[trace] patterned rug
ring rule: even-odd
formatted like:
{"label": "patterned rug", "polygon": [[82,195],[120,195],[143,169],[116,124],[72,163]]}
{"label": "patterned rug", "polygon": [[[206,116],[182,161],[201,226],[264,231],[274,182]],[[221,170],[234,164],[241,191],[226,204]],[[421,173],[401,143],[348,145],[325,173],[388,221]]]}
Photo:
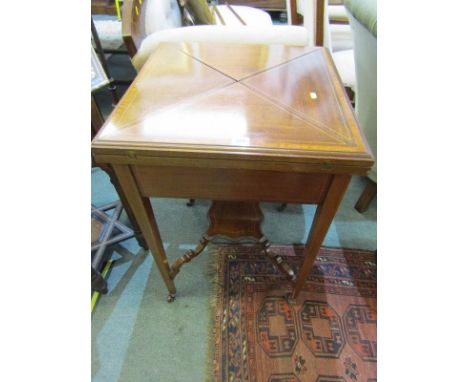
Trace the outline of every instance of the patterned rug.
{"label": "patterned rug", "polygon": [[[306,284],[295,304],[289,304],[284,296],[292,289],[284,277],[266,257],[260,254],[258,246],[221,246],[217,248],[218,266],[215,279],[214,324],[211,341],[210,374],[214,381],[250,382],[376,382],[377,364],[377,350],[376,327],[377,322],[376,283],[377,274],[376,256],[373,252],[338,248],[322,248]],[[273,246],[272,251],[281,255],[297,272],[302,260],[303,246]]]}

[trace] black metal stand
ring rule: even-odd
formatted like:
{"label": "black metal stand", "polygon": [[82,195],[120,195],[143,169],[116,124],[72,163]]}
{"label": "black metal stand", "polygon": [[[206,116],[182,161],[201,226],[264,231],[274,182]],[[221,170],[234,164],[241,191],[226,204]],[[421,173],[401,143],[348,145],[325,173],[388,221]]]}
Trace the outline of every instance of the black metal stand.
{"label": "black metal stand", "polygon": [[97,53],[101,62],[103,68],[109,80],[108,88],[111,93],[113,101],[111,106],[115,107],[119,101],[119,98],[116,89],[116,85],[114,80],[110,74],[100,40],[92,18],[91,16],[91,31],[93,39],[95,43]]}
{"label": "black metal stand", "polygon": [[[120,201],[117,201],[98,208],[92,205],[91,208],[91,217],[101,222],[102,226],[98,239],[92,245],[91,249],[92,253],[91,268],[91,280],[92,290],[102,293],[107,293],[107,284],[99,272],[105,260],[104,256],[106,250],[109,246],[130,238],[134,236],[133,230],[118,221],[123,208]],[[110,216],[104,212],[113,209],[114,209],[114,213]],[[116,230],[118,233],[114,234]]]}

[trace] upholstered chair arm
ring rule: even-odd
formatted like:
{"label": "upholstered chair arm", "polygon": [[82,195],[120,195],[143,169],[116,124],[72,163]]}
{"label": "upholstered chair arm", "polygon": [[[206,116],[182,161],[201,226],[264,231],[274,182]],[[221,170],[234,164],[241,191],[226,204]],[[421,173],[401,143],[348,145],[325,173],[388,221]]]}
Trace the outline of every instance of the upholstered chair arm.
{"label": "upholstered chair arm", "polygon": [[134,66],[139,71],[149,57],[161,42],[216,42],[233,43],[256,44],[279,44],[299,46],[307,46],[309,42],[307,30],[305,28],[297,26],[277,26],[279,25],[261,27],[249,26],[238,27],[230,26],[204,25],[200,26],[193,26],[181,28],[175,28],[156,32],[146,37],[137,53],[132,60]]}

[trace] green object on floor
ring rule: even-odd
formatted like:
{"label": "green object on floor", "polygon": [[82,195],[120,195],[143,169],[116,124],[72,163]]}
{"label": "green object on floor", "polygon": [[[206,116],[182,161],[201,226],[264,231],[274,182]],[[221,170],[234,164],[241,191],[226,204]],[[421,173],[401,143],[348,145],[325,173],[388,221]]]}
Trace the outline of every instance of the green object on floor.
{"label": "green object on floor", "polygon": [[[98,292],[96,291],[92,293],[91,304],[91,313],[93,312],[97,302],[101,294]],[[112,260],[106,262],[104,267],[101,273],[101,276],[105,279],[112,265]]]}

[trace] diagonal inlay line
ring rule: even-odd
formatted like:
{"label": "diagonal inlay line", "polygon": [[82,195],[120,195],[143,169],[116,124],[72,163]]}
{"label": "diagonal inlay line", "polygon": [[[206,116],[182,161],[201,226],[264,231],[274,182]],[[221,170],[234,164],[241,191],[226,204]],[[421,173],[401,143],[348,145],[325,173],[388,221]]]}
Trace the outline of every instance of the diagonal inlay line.
{"label": "diagonal inlay line", "polygon": [[[285,61],[276,64],[259,70],[242,78],[238,79],[228,74],[188,52],[182,48],[179,48],[179,51],[190,57],[194,60],[224,75],[246,87],[265,100],[286,111],[293,114],[307,125],[319,129],[330,137],[338,141],[344,145],[355,143],[350,138],[349,134],[346,136],[328,128],[325,124],[318,120],[311,118],[302,112],[263,93],[248,85],[242,82],[256,76],[289,64],[293,61],[301,59],[308,55],[320,52],[319,48],[316,47],[308,51]],[[330,86],[333,90],[334,99],[339,106],[340,104],[333,86],[331,80],[328,70],[326,70],[328,79]],[[346,121],[342,113],[341,107],[339,107],[340,115],[342,121],[347,126]],[[323,59],[322,55],[319,56]]]}
{"label": "diagonal inlay line", "polygon": [[[194,67],[196,71],[200,71],[203,75],[186,93],[171,101],[171,98],[155,96],[153,104],[141,101],[138,97],[139,90],[148,91],[148,85],[139,77],[126,98],[124,97],[119,113],[114,117],[114,123],[118,124],[121,120],[121,116],[137,101],[135,107],[143,109],[138,113],[134,113],[126,125],[118,125],[115,131],[107,129],[110,134],[103,138],[110,142],[117,142],[113,138],[123,133],[122,129],[138,129],[147,118],[160,113],[187,107],[193,107],[200,103],[205,97],[212,98],[215,93],[227,94],[224,89],[239,85],[251,94],[265,102],[266,108],[272,112],[277,108],[279,113],[286,113],[296,120],[290,127],[304,127],[305,139],[309,138],[311,147],[306,150],[303,143],[297,137],[291,142],[291,147],[287,147],[281,143],[277,146],[250,145],[249,147],[242,147],[243,150],[262,151],[278,150],[283,151],[315,151],[319,155],[323,150],[341,152],[340,147],[347,146],[356,146],[355,142],[332,128],[335,126],[348,128],[345,132],[350,133],[348,124],[344,117],[342,104],[335,89],[336,84],[328,65],[318,68],[318,74],[323,77],[327,77],[325,86],[330,90],[329,98],[338,108],[331,120],[331,127],[299,110],[289,104],[274,98],[265,90],[260,91],[255,87],[244,82],[256,76],[260,76],[266,72],[280,70],[295,61],[303,60],[307,56],[319,54],[322,64],[325,57],[321,48],[314,48],[289,59],[261,69],[238,79],[226,73],[196,56],[197,53],[201,55],[207,52],[194,50],[192,55],[186,51],[183,46],[179,46],[174,49],[175,57],[188,57],[191,62],[196,63]],[[195,146],[206,147],[224,147],[232,149],[237,145],[199,142]],[[191,146],[187,142],[165,141],[152,141],[161,146],[176,144],[182,146]],[[146,65],[144,72],[156,78],[165,76],[154,72]],[[203,82],[208,83],[208,88],[197,94],[195,90],[197,86],[203,86]],[[323,136],[317,135],[318,141],[309,137],[319,133]],[[139,89],[137,85],[145,84],[146,89]],[[312,114],[321,117],[320,112]],[[164,89],[164,80],[160,85]],[[294,67],[301,64],[295,62]],[[132,144],[138,144],[138,139]],[[293,50],[291,54],[298,54]],[[270,119],[276,117],[274,113]],[[275,55],[280,59],[283,57]],[[206,72],[206,82],[204,77]]]}
{"label": "diagonal inlay line", "polygon": [[202,92],[196,93],[187,93],[182,99],[176,100],[165,106],[159,106],[156,104],[151,109],[139,112],[139,117],[134,119],[126,125],[120,124],[125,117],[125,113],[132,107],[138,98],[139,94],[138,86],[147,81],[146,77],[151,71],[151,65],[145,65],[126,93],[119,103],[114,109],[108,119],[109,121],[112,118],[115,125],[119,124],[119,128],[124,128],[131,127],[144,121],[147,116],[155,112],[166,110],[184,103],[185,102],[189,102],[224,87],[231,85],[237,81],[233,78],[192,57],[181,50],[177,48],[178,53],[182,54],[191,58],[206,69],[207,69],[207,76],[209,71],[213,71],[225,78],[224,81],[221,77],[209,88]]}
{"label": "diagonal inlay line", "polygon": [[[222,88],[217,88],[203,94],[199,98],[165,108],[164,112],[173,110],[177,113],[177,109],[184,110],[197,110],[199,104],[208,104],[217,107],[216,101],[212,105],[211,102],[230,93],[226,93],[229,87],[238,87],[243,92],[251,96],[254,103],[259,103],[254,100],[261,100],[266,108],[270,108],[273,113],[276,109],[280,122],[285,115],[297,122],[291,121],[291,126],[298,126],[311,129],[310,133],[315,134],[319,133],[323,138],[319,138],[316,145],[308,145],[307,151],[314,151],[319,152],[325,149],[333,151],[336,148],[341,147],[345,144],[335,137],[330,135],[327,131],[323,131],[308,121],[303,119],[284,108],[272,102],[265,97],[255,92],[239,83],[233,83]],[[271,150],[278,150],[290,152],[293,151],[303,151],[302,145],[302,141],[290,142],[290,147],[277,146],[275,145],[271,147],[250,143],[248,149],[251,150],[260,150],[263,152]],[[225,147],[232,150],[235,147],[240,147],[244,150],[247,148],[242,145],[227,143],[222,144],[210,142],[211,143],[197,142],[197,147]],[[190,147],[190,142],[178,142],[174,140],[169,141],[158,141],[158,145],[162,147],[166,145],[175,144]],[[138,129],[140,124],[134,124],[128,127],[129,129],[134,128]],[[110,134],[108,142],[113,140]],[[159,113],[159,111],[154,113],[156,118]],[[238,94],[238,97],[246,98]],[[137,144],[138,140],[132,143]]]}
{"label": "diagonal inlay line", "polygon": [[182,49],[184,48],[179,48],[179,51],[189,57],[207,67],[231,79],[236,82],[238,82],[238,80],[230,75],[226,73],[223,72],[215,67],[208,64],[197,57],[194,56],[184,50]]}
{"label": "diagonal inlay line", "polygon": [[[189,103],[219,90],[234,84],[233,82],[222,84],[198,94],[190,95],[183,99],[174,102],[166,106],[162,106],[156,109],[149,110],[145,113],[140,113],[141,117],[133,119],[132,122],[125,125],[120,125],[119,127],[124,129],[134,127],[141,124],[146,118],[152,114],[170,110],[179,107],[185,103]],[[127,104],[127,102],[125,103],[124,108],[121,109],[120,113],[124,113],[124,112],[133,102],[135,97],[132,97]],[[115,122],[120,122],[123,116],[119,116],[115,118]]]}
{"label": "diagonal inlay line", "polygon": [[302,113],[293,108],[270,97],[265,94],[258,92],[254,89],[241,81],[240,80],[239,84],[245,87],[257,96],[263,99],[269,103],[274,105],[278,108],[290,113],[295,117],[304,122],[305,124],[314,128],[317,128],[330,137],[336,141],[343,144],[343,145],[347,145],[348,143],[342,136],[337,134],[332,134],[335,132],[328,128],[322,123],[316,120],[312,120],[306,116]]}
{"label": "diagonal inlay line", "polygon": [[[203,59],[196,56],[187,51],[183,48],[178,48],[180,52],[185,54],[193,59],[222,74],[232,79],[237,82],[240,82],[247,79],[283,65],[286,65],[292,61],[299,59],[305,56],[316,52],[320,50],[318,47],[314,47],[307,51],[291,58],[285,60],[263,68],[257,69],[256,68],[254,72],[239,78],[234,77],[218,68],[214,64],[203,61]],[[251,46],[264,46],[264,44],[251,44]],[[292,45],[291,48],[295,48]]]}
{"label": "diagonal inlay line", "polygon": [[[270,96],[268,92],[256,86],[248,84],[247,82],[263,75],[267,72],[275,71],[290,64],[292,62],[301,60],[309,53],[320,52],[318,49],[300,56],[294,58],[285,63],[277,65],[262,72],[245,78],[239,82],[253,91],[257,94],[261,94],[272,102],[283,107],[299,117],[314,124],[322,130],[327,132],[337,138],[341,138],[347,145],[355,146],[356,142],[352,139],[350,128],[343,112],[342,105],[339,99],[332,81],[331,74],[328,68],[324,70],[328,84],[327,88],[332,90],[331,91],[334,103],[337,107],[337,116],[341,123],[345,127],[344,131],[337,131],[324,124],[324,123],[296,108],[274,97]],[[326,64],[324,57],[321,53],[320,60]]]}
{"label": "diagonal inlay line", "polygon": [[319,130],[335,140],[344,145],[348,145],[350,142],[346,138],[332,130],[331,130],[325,125],[319,121],[314,120],[307,116],[303,113],[263,93],[257,91],[252,87],[242,82],[239,82],[240,85],[244,86],[255,94],[260,97],[279,108],[284,110],[292,114],[299,119],[309,126],[319,129]]}
{"label": "diagonal inlay line", "polygon": [[313,49],[297,56],[291,58],[267,68],[260,69],[258,72],[250,74],[247,76],[240,79],[239,78],[239,82],[250,79],[250,78],[263,73],[279,67],[283,65],[287,65],[293,61],[296,60],[300,59],[312,53],[315,53],[319,51],[319,48],[315,47]]}
{"label": "diagonal inlay line", "polygon": [[227,87],[231,86],[236,82],[229,82],[210,89],[198,94],[188,96],[182,100],[174,102],[165,106],[160,107],[156,109],[150,110],[139,118],[135,119],[130,123],[124,126],[120,126],[121,128],[128,129],[140,126],[143,121],[153,114],[166,112],[184,106],[184,103],[188,105],[198,100],[199,99],[217,92]]}

